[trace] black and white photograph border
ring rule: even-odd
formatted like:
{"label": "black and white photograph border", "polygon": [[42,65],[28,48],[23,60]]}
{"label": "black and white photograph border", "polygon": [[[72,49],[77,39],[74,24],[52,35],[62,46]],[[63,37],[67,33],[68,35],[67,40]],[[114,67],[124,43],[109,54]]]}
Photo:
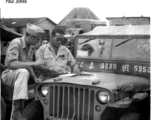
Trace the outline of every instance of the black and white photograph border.
{"label": "black and white photograph border", "polygon": [[0,68],[1,84],[0,90],[1,95],[0,100],[1,112],[0,116],[2,120],[66,120],[151,120],[151,40],[151,2],[150,0],[67,0],[0,0],[0,36],[1,70]]}

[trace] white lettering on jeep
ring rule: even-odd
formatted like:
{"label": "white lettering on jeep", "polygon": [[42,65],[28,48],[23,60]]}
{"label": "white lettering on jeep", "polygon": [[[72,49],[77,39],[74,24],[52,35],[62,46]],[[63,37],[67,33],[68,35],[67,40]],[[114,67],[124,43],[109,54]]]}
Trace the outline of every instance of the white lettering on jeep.
{"label": "white lettering on jeep", "polygon": [[126,65],[122,65],[122,72],[129,72],[129,64],[124,64]]}
{"label": "white lettering on jeep", "polygon": [[150,67],[138,65],[134,65],[134,72],[144,73],[148,72],[146,73],[150,73]]}
{"label": "white lettering on jeep", "polygon": [[101,63],[100,66],[101,69],[105,69],[108,70],[106,69],[112,70],[116,70],[117,68],[117,64],[115,63]]}
{"label": "white lettering on jeep", "polygon": [[93,69],[94,67],[94,63],[92,61],[89,67],[89,69]]}

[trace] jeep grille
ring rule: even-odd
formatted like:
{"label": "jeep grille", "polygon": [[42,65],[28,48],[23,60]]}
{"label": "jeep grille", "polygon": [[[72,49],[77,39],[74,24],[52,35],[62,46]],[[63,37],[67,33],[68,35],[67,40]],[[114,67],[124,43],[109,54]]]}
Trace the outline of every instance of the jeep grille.
{"label": "jeep grille", "polygon": [[95,95],[95,90],[91,89],[90,88],[85,86],[69,85],[68,86],[63,84],[62,85],[58,84],[60,85],[51,85],[50,88],[50,116],[55,117],[53,118],[65,119],[82,120],[93,120],[94,118],[94,113]]}

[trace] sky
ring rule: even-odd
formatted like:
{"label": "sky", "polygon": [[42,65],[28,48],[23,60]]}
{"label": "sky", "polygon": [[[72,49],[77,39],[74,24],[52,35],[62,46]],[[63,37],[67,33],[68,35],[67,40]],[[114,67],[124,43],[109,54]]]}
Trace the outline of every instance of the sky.
{"label": "sky", "polygon": [[[129,17],[138,17],[142,15],[147,17],[151,16],[151,8],[152,2],[149,2],[152,0],[25,0],[28,2],[26,3],[16,3],[15,4],[16,0],[0,0],[1,16],[1,18],[26,18],[43,17],[47,17],[51,19],[53,21],[58,24],[73,8],[78,7],[87,7],[101,20],[106,21],[106,17],[120,17],[124,16]],[[14,1],[14,3],[8,3],[5,1]],[[23,0],[18,0],[21,1],[25,1]]]}

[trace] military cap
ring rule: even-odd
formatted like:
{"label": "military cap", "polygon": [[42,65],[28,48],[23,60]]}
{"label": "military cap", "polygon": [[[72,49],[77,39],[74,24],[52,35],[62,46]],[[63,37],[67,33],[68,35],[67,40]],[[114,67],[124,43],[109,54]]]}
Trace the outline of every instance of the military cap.
{"label": "military cap", "polygon": [[27,23],[26,30],[26,32],[34,36],[36,36],[40,34],[45,33],[45,31],[41,28],[33,24]]}

